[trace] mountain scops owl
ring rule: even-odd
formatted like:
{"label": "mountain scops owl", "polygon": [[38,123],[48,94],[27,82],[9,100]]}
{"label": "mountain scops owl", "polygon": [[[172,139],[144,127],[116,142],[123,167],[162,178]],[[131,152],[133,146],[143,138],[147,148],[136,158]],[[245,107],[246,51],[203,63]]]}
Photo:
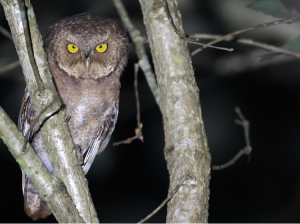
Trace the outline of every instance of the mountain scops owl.
{"label": "mountain scops owl", "polygon": [[[128,39],[125,31],[119,21],[90,13],[82,13],[62,19],[48,28],[45,48],[54,81],[61,100],[65,108],[66,116],[70,117],[68,124],[74,143],[80,146],[84,158],[82,167],[85,174],[87,173],[96,155],[101,153],[106,147],[110,139],[117,120],[119,107],[120,77],[123,70],[127,62],[128,54]],[[25,201],[24,206],[26,214],[34,220],[45,218],[52,213],[46,204],[39,197],[36,190],[30,180],[22,170],[23,177],[22,180],[22,187]],[[26,88],[19,116],[18,127],[25,134],[34,121],[36,117],[30,98],[29,92]],[[44,163],[47,168],[53,173],[52,167],[44,146],[40,131],[33,129],[32,133],[30,133],[29,140],[32,146]]]}

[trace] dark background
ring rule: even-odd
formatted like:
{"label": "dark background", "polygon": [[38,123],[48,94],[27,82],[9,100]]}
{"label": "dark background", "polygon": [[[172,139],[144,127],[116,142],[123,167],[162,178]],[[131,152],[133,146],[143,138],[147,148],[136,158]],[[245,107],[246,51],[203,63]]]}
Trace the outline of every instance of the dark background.
{"label": "dark background", "polygon": [[[234,120],[237,116],[234,111],[235,106],[239,106],[247,119],[251,122],[250,133],[253,150],[250,158],[243,156],[235,165],[220,171],[212,171],[210,185],[209,222],[300,222],[300,121],[299,117],[300,113],[299,99],[300,95],[300,60],[286,56],[279,56],[273,60],[261,63],[260,58],[267,52],[250,46],[245,46],[234,43],[221,43],[217,46],[234,47],[234,52],[206,49],[192,59],[200,94],[201,106],[212,159],[212,165],[218,165],[226,162],[245,146],[245,142],[242,127],[235,124]],[[167,196],[169,180],[163,152],[164,140],[162,117],[144,78],[143,73],[139,73],[139,86],[141,110],[141,119],[143,124],[144,144],[137,140],[131,144],[113,147],[112,143],[133,136],[136,125],[136,111],[133,84],[133,68],[137,58],[132,46],[128,65],[121,79],[120,113],[118,122],[109,146],[95,161],[87,176],[91,193],[101,222],[137,222],[154,210]],[[182,15],[184,28],[187,34],[199,33],[222,34],[278,19],[246,8],[245,6],[253,2],[249,0],[178,0],[180,10]],[[0,145],[1,196],[0,209],[0,222],[32,222],[24,213],[21,185],[21,170],[1,140]],[[117,18],[117,13],[111,0],[63,1],[59,0],[45,1],[32,0],[41,33],[45,39],[46,28],[63,17],[88,11]],[[9,72],[0,74],[0,104],[16,123],[25,85],[21,68],[17,68]],[[299,22],[289,25],[280,25],[249,32],[239,36],[249,38],[279,46],[300,34]],[[0,34],[0,68],[18,59],[13,43]],[[135,26],[146,36],[140,6],[137,0],[123,0],[124,3]],[[148,222],[165,222],[166,211],[165,207]],[[9,29],[1,7],[0,12],[0,25]],[[288,7],[299,7],[299,1],[281,1]],[[52,215],[42,222],[57,222]],[[195,50],[196,46],[190,45],[190,49]]]}

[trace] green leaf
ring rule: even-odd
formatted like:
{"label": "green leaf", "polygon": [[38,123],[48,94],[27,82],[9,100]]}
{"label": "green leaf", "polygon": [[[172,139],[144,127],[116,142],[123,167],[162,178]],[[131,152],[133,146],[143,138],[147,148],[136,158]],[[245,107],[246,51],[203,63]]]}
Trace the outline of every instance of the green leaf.
{"label": "green leaf", "polygon": [[270,16],[286,19],[291,18],[299,14],[294,10],[290,11],[286,9],[284,5],[282,4],[280,0],[259,0],[254,3],[248,6],[250,9],[261,12],[267,15],[272,15]]}
{"label": "green leaf", "polygon": [[[300,53],[300,36],[299,36],[294,39],[287,42],[284,45],[280,46],[284,49],[295,52]],[[262,56],[260,62],[267,61],[265,60],[270,60],[279,55],[281,55],[281,53],[277,53],[276,52],[272,53],[266,54]]]}
{"label": "green leaf", "polygon": [[285,43],[282,47],[283,48],[287,50],[289,50],[295,52],[300,53],[300,36],[299,36],[294,39]]}

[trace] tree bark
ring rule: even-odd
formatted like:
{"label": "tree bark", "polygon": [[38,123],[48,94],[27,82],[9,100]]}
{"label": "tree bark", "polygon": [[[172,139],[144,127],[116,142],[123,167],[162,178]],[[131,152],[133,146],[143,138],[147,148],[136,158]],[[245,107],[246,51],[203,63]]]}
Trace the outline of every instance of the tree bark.
{"label": "tree bark", "polygon": [[[167,219],[167,223],[181,222],[183,223],[208,222],[208,216],[209,183],[210,177],[210,162],[211,160],[201,112],[199,97],[199,90],[196,84],[190,53],[188,49],[186,40],[176,33],[168,19],[164,5],[164,0],[140,0],[144,17],[144,21],[148,36],[160,91],[161,104],[164,124],[165,142],[165,147],[164,151],[170,176],[170,183],[169,192],[173,191],[172,190],[183,176],[187,175],[191,176],[168,203]],[[169,9],[174,22],[178,30],[183,33],[182,23],[176,0],[168,0]]]}
{"label": "tree bark", "polygon": [[64,185],[61,181],[51,174],[49,170],[48,170],[30,145],[29,144],[25,152],[21,151],[23,150],[24,137],[22,134],[0,106],[0,137],[8,147],[10,151],[20,166],[24,171],[30,178],[36,188],[38,189],[40,197],[44,200],[53,212],[58,222],[63,223],[82,223],[83,219],[79,215],[77,210]]}
{"label": "tree bark", "polygon": [[[32,5],[29,0],[25,0],[28,11],[26,12],[24,5],[24,0],[0,0],[10,27],[12,35],[30,94],[36,115],[40,115],[43,110],[43,112],[38,124],[43,124],[41,130],[44,142],[56,177],[63,182],[77,209],[84,222],[89,223],[98,223],[99,221],[89,191],[87,182],[81,166],[76,166],[78,159],[76,155],[73,151],[73,142],[67,125],[65,122],[65,116],[61,109],[61,104],[53,82],[50,70],[44,50],[41,36],[38,30]],[[5,126],[2,126],[0,131],[5,132]],[[35,186],[39,192],[39,185]],[[73,215],[70,211],[67,215]],[[61,206],[59,203],[55,206]],[[81,220],[75,222],[83,222]],[[52,211],[55,215],[55,210]],[[33,178],[29,175],[30,179]]]}

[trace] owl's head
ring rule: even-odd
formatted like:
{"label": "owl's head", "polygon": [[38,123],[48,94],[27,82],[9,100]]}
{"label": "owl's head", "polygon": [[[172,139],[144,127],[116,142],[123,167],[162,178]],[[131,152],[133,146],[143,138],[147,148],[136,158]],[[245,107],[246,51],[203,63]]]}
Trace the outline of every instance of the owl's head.
{"label": "owl's head", "polygon": [[125,31],[118,20],[103,17],[99,15],[90,13],[83,13],[68,17],[67,17],[57,22],[48,28],[47,32],[46,51],[49,60],[54,60],[60,69],[64,70],[69,75],[78,78],[91,78],[96,79],[108,76],[117,70],[117,69],[122,70],[127,62],[128,52],[128,39]]}

